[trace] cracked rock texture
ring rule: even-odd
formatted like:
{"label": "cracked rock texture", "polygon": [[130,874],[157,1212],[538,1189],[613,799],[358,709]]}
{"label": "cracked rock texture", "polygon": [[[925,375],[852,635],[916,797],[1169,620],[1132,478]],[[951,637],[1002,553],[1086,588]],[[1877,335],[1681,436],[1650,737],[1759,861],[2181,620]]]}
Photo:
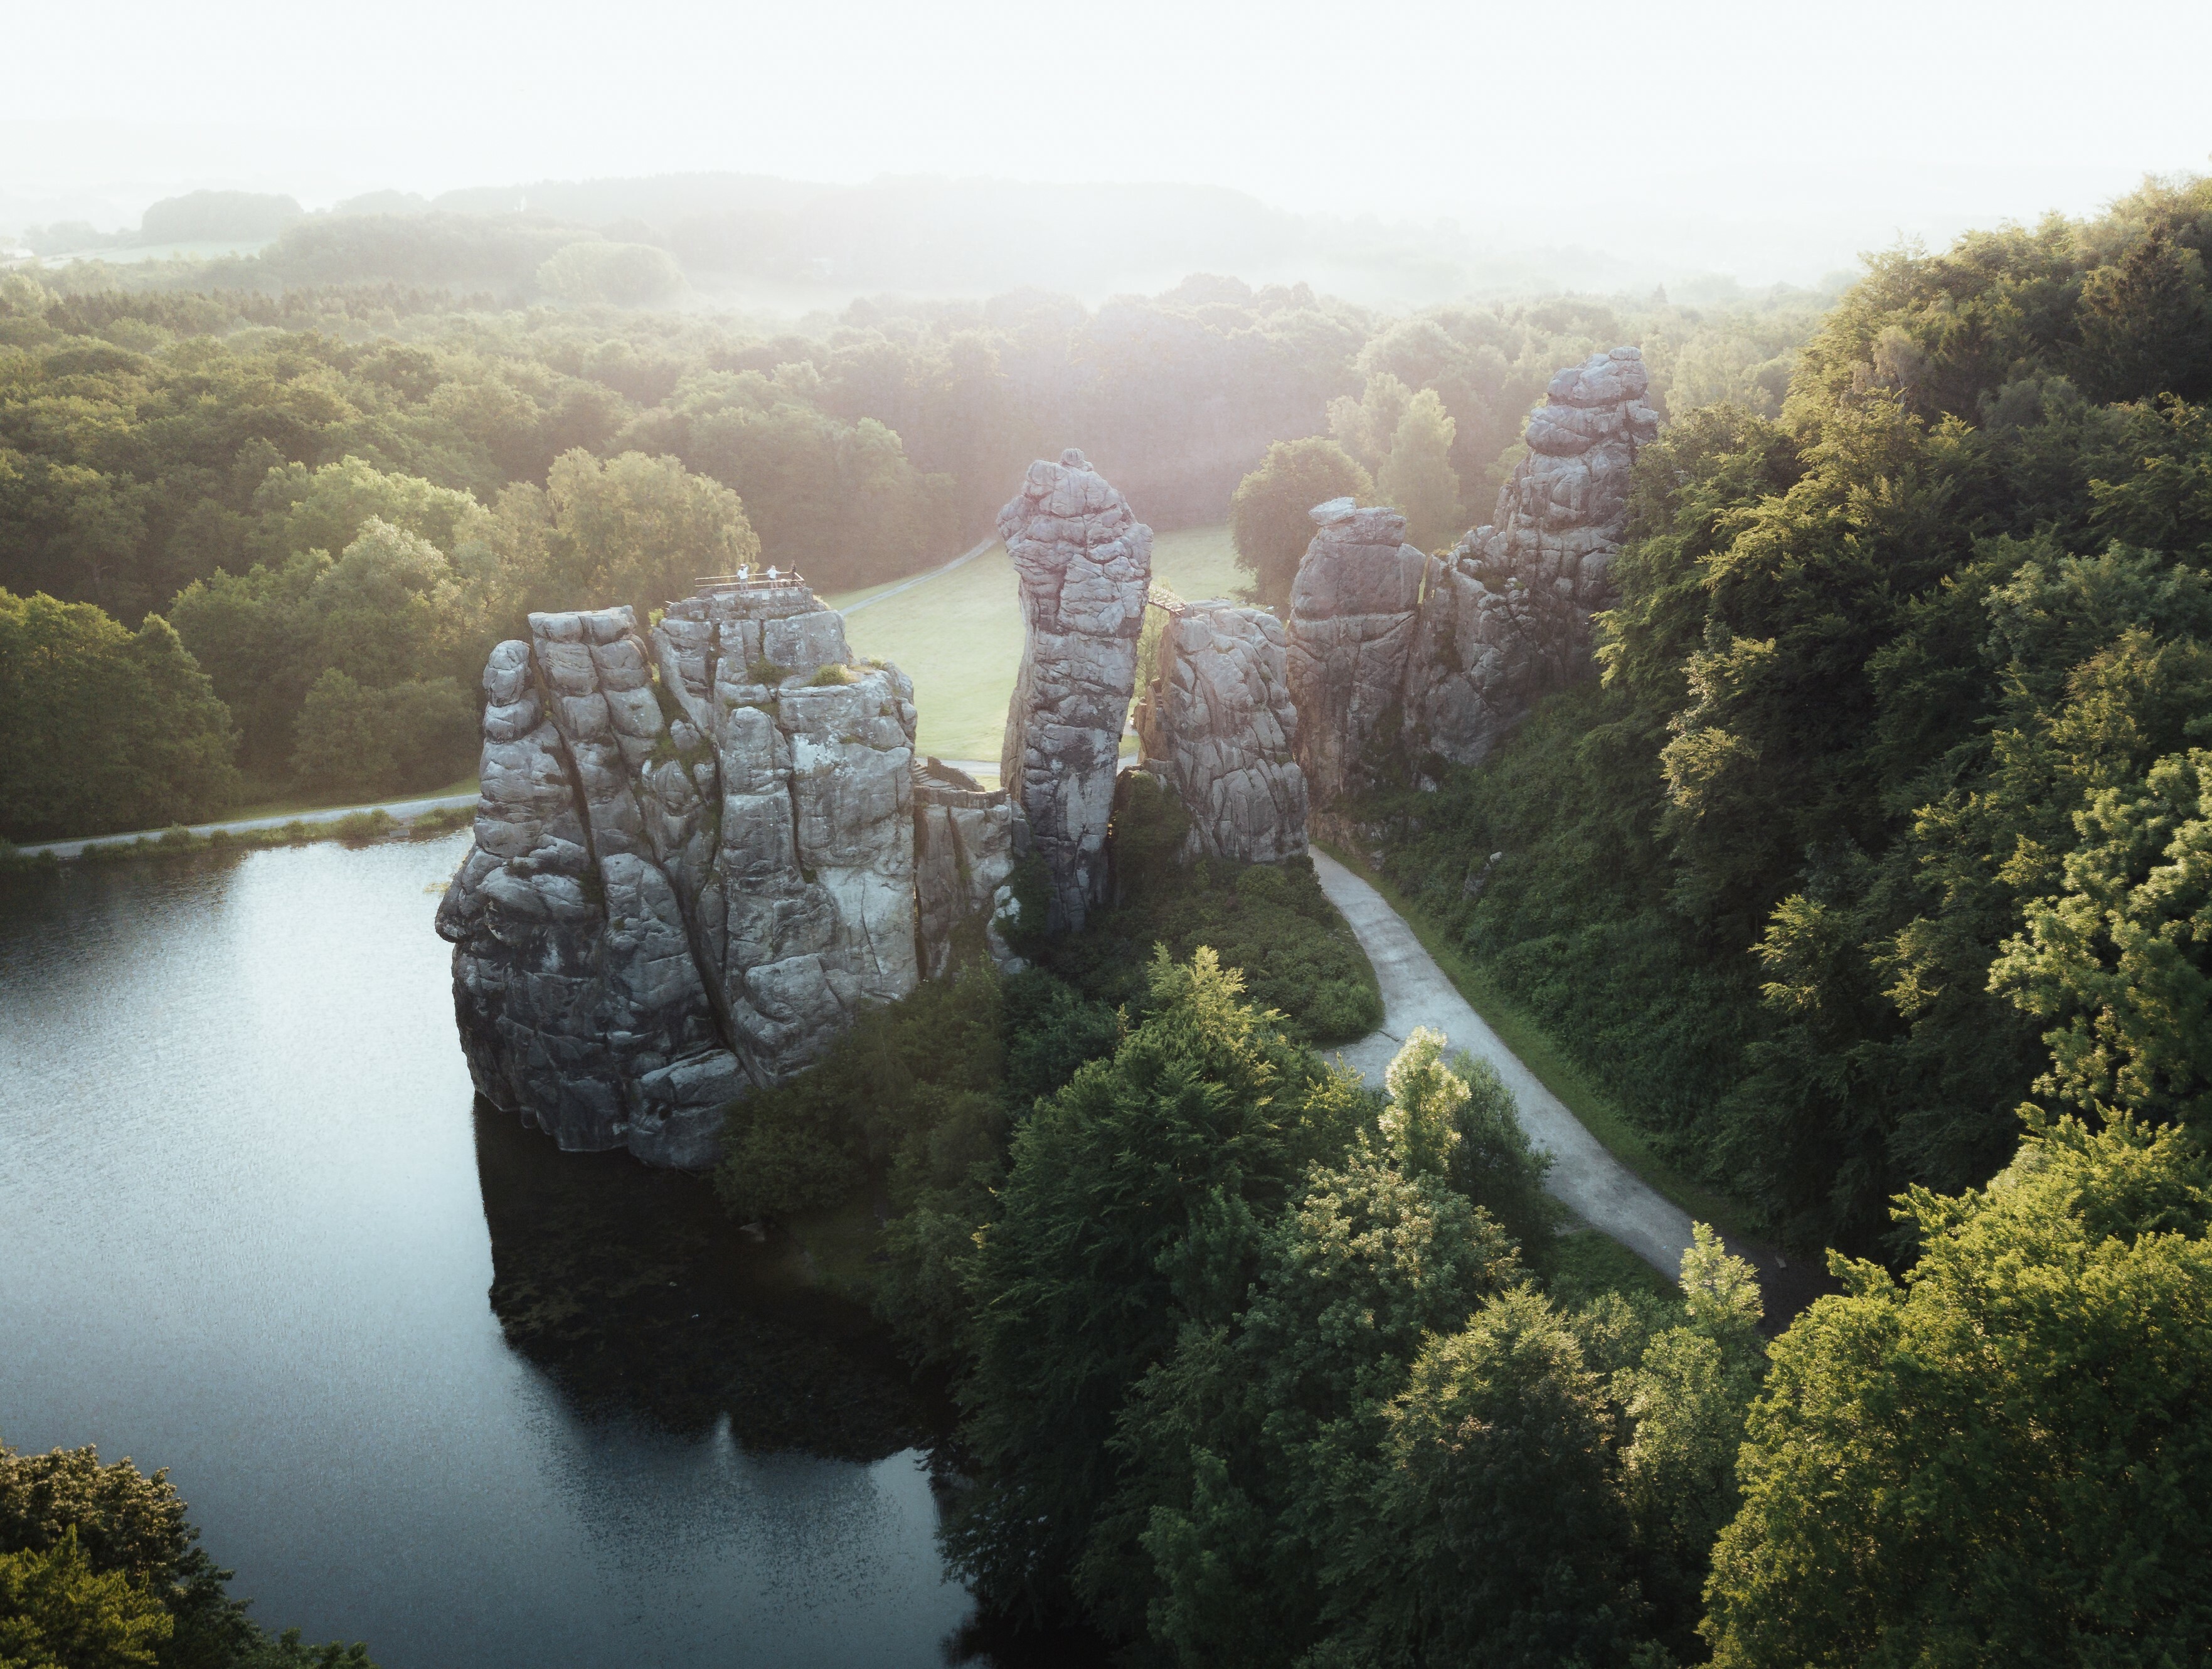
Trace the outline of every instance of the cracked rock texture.
{"label": "cracked rock texture", "polygon": [[1404,516],[1390,507],[1358,507],[1349,497],[1317,505],[1310,513],[1318,528],[1295,579],[1286,639],[1287,678],[1298,717],[1296,753],[1313,805],[1322,807],[1369,784],[1378,752],[1393,745],[1415,634],[1422,574],[1427,557],[1404,540]]}
{"label": "cracked rock texture", "polygon": [[988,790],[963,773],[933,758],[914,766],[915,843],[923,975],[940,978],[952,968],[962,926],[981,918],[987,951],[1002,972],[1017,972],[1027,964],[1007,944],[1003,931],[1009,919],[1019,917],[1010,880],[1026,845],[1027,830],[1004,790]]}
{"label": "cracked rock texture", "polygon": [[1192,819],[1185,853],[1269,864],[1306,853],[1307,789],[1296,755],[1299,714],[1291,697],[1286,633],[1267,610],[1215,601],[1187,604],[1166,618],[1160,636],[1158,675],[1148,690],[1136,718],[1145,768],[1173,788]]}
{"label": "cracked rock texture", "polygon": [[1608,572],[1625,530],[1632,475],[1638,452],[1656,438],[1658,419],[1645,398],[1649,384],[1639,349],[1622,346],[1559,372],[1528,420],[1525,438],[1531,450],[1501,490],[1494,521],[1466,535],[1447,558],[1430,559],[1418,640],[1410,661],[1403,713],[1408,749],[1417,760],[1429,754],[1462,766],[1480,762],[1543,695],[1590,674],[1590,616],[1615,600]]}
{"label": "cracked rock texture", "polygon": [[1133,692],[1139,637],[1150,579],[1152,531],[1134,518],[1121,495],[1091,469],[1079,450],[1069,449],[1057,463],[1038,460],[1030,467],[1020,492],[1000,513],[998,524],[1019,578],[1027,635],[1001,755],[1001,772],[1048,873],[1050,928],[1077,929],[1107,897],[1109,881],[1105,850],[1122,732]]}
{"label": "cracked rock texture", "polygon": [[532,615],[530,640],[500,643],[488,658],[477,842],[443,898],[437,927],[454,946],[455,1005],[477,1090],[574,1149],[627,1148],[651,1162],[697,1167],[716,1156],[724,1108],[751,1086],[776,1083],[813,1060],[863,1005],[906,995],[920,976],[911,683],[895,666],[852,666],[841,620],[800,584],[722,589],[677,603],[647,635],[629,609]]}

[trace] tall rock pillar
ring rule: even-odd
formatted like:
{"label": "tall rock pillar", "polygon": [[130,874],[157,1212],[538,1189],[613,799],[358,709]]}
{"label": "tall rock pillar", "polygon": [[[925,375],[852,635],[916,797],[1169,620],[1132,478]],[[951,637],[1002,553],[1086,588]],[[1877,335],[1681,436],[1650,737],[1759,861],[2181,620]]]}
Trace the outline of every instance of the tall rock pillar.
{"label": "tall rock pillar", "polygon": [[1286,639],[1287,677],[1297,713],[1297,755],[1315,812],[1322,812],[1340,796],[1365,786],[1379,751],[1394,747],[1408,661],[1415,637],[1425,555],[1404,541],[1406,518],[1390,507],[1359,507],[1348,497],[1327,501],[1310,513],[1318,528],[1295,578]]}
{"label": "tall rock pillar", "polygon": [[1056,464],[1039,459],[1030,467],[1020,492],[1000,513],[998,525],[1019,577],[1027,638],[1002,750],[1001,775],[1024,814],[1050,878],[1050,926],[1078,929],[1107,895],[1106,835],[1112,807],[1121,738],[1133,689],[1138,642],[1150,580],[1152,531],[1134,518],[1122,495],[1091,469],[1080,450],[1068,449]]}
{"label": "tall rock pillar", "polygon": [[1639,349],[1626,345],[1560,370],[1527,423],[1528,452],[1500,492],[1494,522],[1468,533],[1447,557],[1430,559],[1419,635],[1407,677],[1405,719],[1408,748],[1417,761],[1429,755],[1460,766],[1480,763],[1542,696],[1591,674],[1590,617],[1615,600],[1609,570],[1625,531],[1635,458],[1656,436],[1657,416],[1645,400],[1649,383]]}

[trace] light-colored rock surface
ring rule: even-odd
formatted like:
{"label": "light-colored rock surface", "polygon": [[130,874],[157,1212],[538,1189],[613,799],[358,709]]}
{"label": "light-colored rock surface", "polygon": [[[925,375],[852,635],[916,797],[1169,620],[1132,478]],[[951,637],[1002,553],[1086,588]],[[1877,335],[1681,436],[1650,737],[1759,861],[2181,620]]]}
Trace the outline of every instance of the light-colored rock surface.
{"label": "light-colored rock surface", "polygon": [[1286,637],[1281,623],[1268,611],[1222,601],[1186,604],[1163,622],[1158,676],[1139,707],[1136,721],[1145,768],[1173,789],[1191,816],[1188,853],[1270,864],[1306,853],[1307,791],[1296,753],[1298,719],[1288,682]]}
{"label": "light-colored rock surface", "polygon": [[988,789],[957,768],[933,757],[914,767],[914,812],[920,952],[925,977],[940,978],[952,968],[962,927],[980,919],[987,950],[1001,971],[1015,972],[1025,965],[1003,937],[1009,919],[1019,919],[1010,882],[1025,846],[1026,828],[1003,790]]}
{"label": "light-colored rock surface", "polygon": [[711,1158],[724,1107],[741,1091],[747,1077],[714,1018],[676,885],[648,838],[642,777],[633,773],[623,749],[643,722],[624,695],[638,689],[645,650],[628,608],[591,614],[533,616],[532,640],[501,642],[489,658],[476,843],[441,901],[437,928],[455,946],[455,998],[462,1041],[478,1091],[495,1104],[518,1112],[571,1150],[625,1145],[655,1162],[696,1165]]}
{"label": "light-colored rock surface", "polygon": [[1368,784],[1379,756],[1395,747],[1388,726],[1397,723],[1416,628],[1425,555],[1404,540],[1405,518],[1388,507],[1358,508],[1347,498],[1328,501],[1310,512],[1318,528],[1295,578],[1286,640],[1287,676],[1298,717],[1297,754],[1316,810]]}
{"label": "light-colored rock surface", "polygon": [[1323,890],[1346,918],[1376,970],[1384,1003],[1383,1029],[1340,1052],[1370,1086],[1380,1089],[1388,1065],[1413,1029],[1427,1025],[1495,1067],[1515,1099],[1517,1116],[1535,1144],[1553,1156],[1546,1187],[1583,1221],[1628,1247],[1671,1280],[1679,1275],[1682,1254],[1692,1245],[1691,1217],[1618,1162],[1504,1043],[1465,1000],[1380,893],[1328,854],[1316,851],[1312,857]]}
{"label": "light-colored rock surface", "polygon": [[1645,401],[1648,382],[1639,349],[1622,346],[1558,373],[1526,427],[1529,451],[1501,490],[1494,521],[1465,536],[1447,559],[1429,561],[1417,646],[1410,658],[1404,710],[1408,750],[1417,762],[1430,754],[1462,765],[1479,763],[1543,695],[1591,673],[1589,616],[1614,601],[1609,570],[1623,535],[1635,458],[1656,435],[1657,415]]}
{"label": "light-colored rock surface", "polygon": [[1109,880],[1104,853],[1121,736],[1133,691],[1139,636],[1150,578],[1152,534],[1115,489],[1091,470],[1080,452],[1071,448],[1055,463],[1040,460],[1031,464],[1019,494],[1001,510],[998,525],[1020,580],[1026,637],[1002,752],[1001,772],[1050,877],[1050,926],[1079,929],[1091,910],[1105,901]]}
{"label": "light-colored rock surface", "polygon": [[[456,945],[454,980],[462,1038],[479,1091],[575,1149],[629,1148],[653,1162],[698,1166],[714,1158],[726,1106],[751,1086],[776,1084],[815,1059],[864,1005],[903,997],[920,978],[912,684],[893,666],[852,666],[841,620],[801,585],[722,589],[674,604],[647,637],[628,609],[531,616],[532,639],[500,644],[489,658],[477,841],[441,905],[439,931]],[[966,832],[976,859],[950,872],[957,896],[930,904],[948,919],[963,916],[979,874],[996,895],[1012,865],[1011,811]]]}

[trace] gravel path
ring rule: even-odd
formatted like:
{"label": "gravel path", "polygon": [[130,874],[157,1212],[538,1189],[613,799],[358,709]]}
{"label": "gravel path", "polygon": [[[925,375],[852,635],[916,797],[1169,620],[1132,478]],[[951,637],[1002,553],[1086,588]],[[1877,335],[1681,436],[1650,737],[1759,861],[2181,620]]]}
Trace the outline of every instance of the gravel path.
{"label": "gravel path", "polygon": [[1346,919],[1376,969],[1385,1007],[1383,1029],[1340,1052],[1371,1086],[1380,1089],[1387,1065],[1411,1029],[1425,1024],[1495,1066],[1514,1096],[1521,1122],[1536,1144],[1553,1156],[1547,1187],[1583,1221],[1619,1241],[1671,1279],[1678,1276],[1682,1255],[1692,1242],[1690,1217],[1635,1175],[1607,1150],[1504,1044],[1464,999],[1403,920],[1375,889],[1326,853],[1316,849],[1311,857],[1324,891]]}
{"label": "gravel path", "polygon": [[[234,833],[283,827],[295,822],[313,824],[332,822],[356,813],[379,809],[403,822],[436,809],[475,805],[479,796],[473,793],[322,809],[260,817],[188,825],[192,834],[205,835],[219,830]],[[29,856],[50,852],[58,859],[76,859],[87,845],[127,844],[140,839],[157,840],[166,830],[153,829],[25,846],[18,850]]]}

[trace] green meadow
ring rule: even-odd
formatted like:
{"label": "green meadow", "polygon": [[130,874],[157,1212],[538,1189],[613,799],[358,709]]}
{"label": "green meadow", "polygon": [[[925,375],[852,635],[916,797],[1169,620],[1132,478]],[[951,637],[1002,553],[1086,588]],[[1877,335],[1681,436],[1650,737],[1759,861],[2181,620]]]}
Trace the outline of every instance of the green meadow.
{"label": "green meadow", "polygon": [[[848,621],[848,638],[855,653],[894,662],[914,680],[919,715],[920,751],[945,759],[996,762],[1024,641],[1017,580],[1003,544],[972,561],[864,609]],[[1222,525],[1159,534],[1154,541],[1154,580],[1188,599],[1232,595],[1247,578],[1237,569],[1228,528]],[[830,596],[830,606],[846,609],[888,586]]]}

